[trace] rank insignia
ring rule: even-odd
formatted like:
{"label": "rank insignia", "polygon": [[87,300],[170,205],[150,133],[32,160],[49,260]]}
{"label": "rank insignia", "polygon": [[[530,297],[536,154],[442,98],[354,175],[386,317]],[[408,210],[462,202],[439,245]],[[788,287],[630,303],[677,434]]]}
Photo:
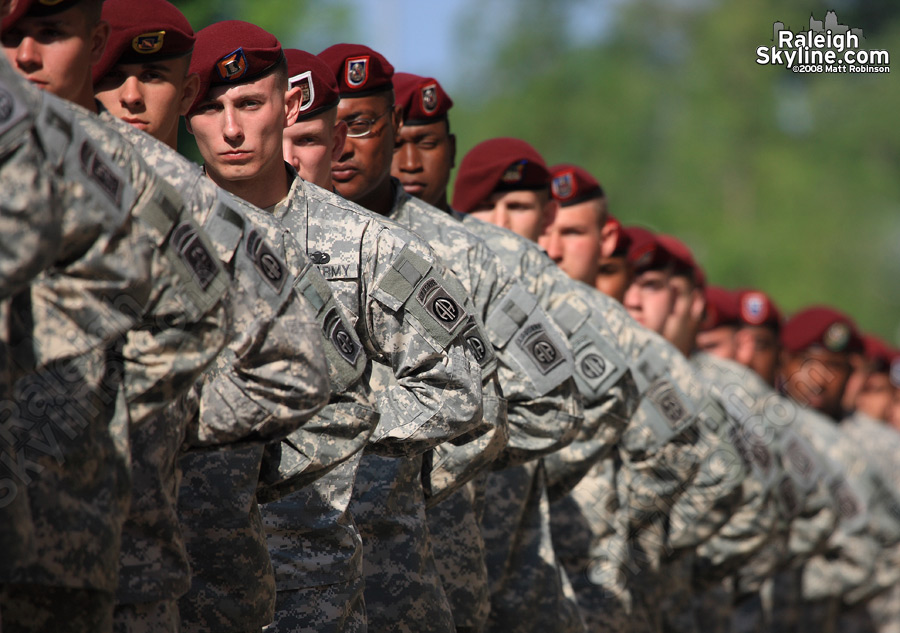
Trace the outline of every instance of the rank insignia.
{"label": "rank insignia", "polygon": [[422,87],[421,90],[422,106],[424,111],[428,114],[432,114],[437,110],[438,104],[437,86],[434,82],[430,84]]}
{"label": "rank insignia", "polygon": [[524,173],[524,169],[526,161],[522,160],[509,166],[504,173],[501,179],[503,183],[514,184],[522,181]]}
{"label": "rank insignia", "polygon": [[165,30],[161,31],[151,32],[141,34],[132,39],[132,47],[135,52],[142,54],[152,54],[160,51],[164,43]]}
{"label": "rank insignia", "polygon": [[844,323],[840,322],[835,322],[826,331],[823,337],[823,342],[826,348],[833,352],[842,352],[850,340],[850,331],[848,326]]}
{"label": "rank insignia", "polygon": [[362,87],[367,81],[368,77],[368,70],[369,56],[351,58],[346,60],[345,77],[346,83],[350,86],[356,88]]}
{"label": "rank insignia", "polygon": [[747,293],[742,300],[741,310],[743,318],[750,324],[756,325],[764,322],[767,317],[766,302],[762,295],[758,293]]}
{"label": "rank insignia", "polygon": [[216,64],[217,70],[221,78],[226,81],[231,81],[237,79],[246,73],[247,69],[247,61],[242,48],[238,48],[237,50],[221,58]]}
{"label": "rank insignia", "polygon": [[300,88],[301,102],[300,111],[303,112],[311,108],[315,100],[314,84],[312,83],[311,71],[307,71],[290,78],[290,84],[291,88]]}
{"label": "rank insignia", "polygon": [[559,174],[552,179],[551,186],[552,192],[555,197],[561,200],[565,200],[574,196],[575,192],[575,185],[574,172],[569,170]]}

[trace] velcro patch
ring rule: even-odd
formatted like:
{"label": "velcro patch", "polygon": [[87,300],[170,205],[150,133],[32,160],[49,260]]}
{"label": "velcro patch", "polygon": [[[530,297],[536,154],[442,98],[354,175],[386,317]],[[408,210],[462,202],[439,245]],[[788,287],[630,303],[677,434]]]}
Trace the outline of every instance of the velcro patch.
{"label": "velcro patch", "polygon": [[690,417],[690,411],[686,406],[676,391],[675,386],[665,380],[661,380],[651,385],[646,392],[646,398],[651,401],[673,429],[677,428]]}
{"label": "velcro patch", "polygon": [[172,247],[179,255],[192,273],[202,290],[206,290],[219,273],[219,266],[208,250],[192,224],[184,221],[173,230],[170,240]]}
{"label": "velcro patch", "polygon": [[246,243],[246,248],[263,279],[280,294],[287,276],[285,265],[266,243],[255,229],[249,233]]}
{"label": "velcro patch", "polygon": [[515,342],[532,360],[544,376],[565,361],[565,356],[556,346],[543,327],[539,322],[527,327],[516,337]]}

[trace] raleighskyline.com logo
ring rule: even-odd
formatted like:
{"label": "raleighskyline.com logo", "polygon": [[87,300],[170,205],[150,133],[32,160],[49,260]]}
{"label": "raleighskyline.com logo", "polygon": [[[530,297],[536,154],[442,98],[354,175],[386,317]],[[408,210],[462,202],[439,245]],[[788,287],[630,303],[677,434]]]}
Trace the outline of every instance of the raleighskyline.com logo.
{"label": "raleighskyline.com logo", "polygon": [[781,65],[796,73],[890,73],[890,56],[887,50],[870,50],[861,47],[864,39],[862,30],[857,28],[852,29],[839,23],[835,11],[828,11],[823,21],[810,16],[809,30],[795,32],[785,28],[784,22],[776,21],[773,25],[773,45],[759,46],[756,50],[756,63],[760,65]]}

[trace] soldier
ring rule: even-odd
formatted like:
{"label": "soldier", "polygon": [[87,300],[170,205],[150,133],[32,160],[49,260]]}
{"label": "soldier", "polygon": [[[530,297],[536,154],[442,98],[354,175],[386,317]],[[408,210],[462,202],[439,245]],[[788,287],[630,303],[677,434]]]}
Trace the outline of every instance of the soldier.
{"label": "soldier", "polygon": [[[460,338],[468,316],[441,266],[435,262],[429,249],[413,235],[299,178],[283,158],[283,129],[295,119],[300,107],[300,86],[287,90],[288,72],[278,39],[253,25],[234,21],[215,24],[199,32],[191,67],[201,78],[200,96],[188,115],[188,128],[196,137],[210,179],[262,208],[270,208],[307,250],[325,276],[340,303],[347,310],[366,349],[384,366],[367,377],[377,396],[380,421],[370,448],[386,455],[419,453],[468,431],[480,432],[481,397],[479,365]],[[365,626],[359,535],[346,510],[359,461],[351,460],[335,472],[330,486],[301,490],[263,508],[278,589],[274,630],[362,630]],[[322,517],[326,525],[313,525],[303,517],[310,505],[338,510]],[[312,541],[318,558],[307,558],[305,543]],[[392,380],[394,388],[381,388]]]}
{"label": "soldier", "polygon": [[[492,361],[485,358],[485,380],[489,378],[497,361],[503,392],[509,402],[510,443],[502,459],[502,464],[513,464],[533,458],[570,441],[580,420],[581,408],[575,392],[565,344],[549,325],[544,314],[509,275],[485,244],[444,213],[410,196],[390,175],[391,164],[375,159],[393,151],[396,131],[385,125],[379,133],[361,137],[350,135],[340,161],[332,167],[338,174],[349,161],[360,171],[346,182],[337,181],[336,190],[351,197],[364,190],[368,199],[381,199],[385,190],[392,195],[388,209],[376,209],[427,240],[458,277],[472,301],[480,340],[484,341]],[[352,129],[358,114],[393,101],[392,67],[377,52],[347,44],[328,49],[320,55],[330,61],[344,92],[338,111]],[[442,447],[438,450],[448,452],[445,468],[458,485],[488,464],[497,455],[486,455],[476,442],[460,447]],[[379,515],[370,515],[366,556],[373,574],[383,575],[388,565],[386,536]],[[443,574],[448,579],[463,574],[472,577],[471,569],[483,566],[483,547],[474,533],[468,535],[469,542],[459,547],[458,561],[444,560],[444,565],[458,564],[458,573]],[[458,496],[437,506],[430,515],[441,514],[443,522],[475,524],[473,504]],[[349,74],[348,63],[368,52],[372,68],[385,68],[386,81],[372,74],[355,87],[342,79]],[[381,583],[371,583],[367,599],[373,611],[383,611],[385,619],[392,616],[387,606],[394,599],[374,592]],[[553,362],[543,363],[529,351],[541,341],[548,346]],[[458,609],[454,616],[458,628],[478,627],[478,623],[460,616]],[[359,500],[358,507],[378,508],[380,504],[370,496]],[[440,119],[442,115],[436,95],[429,109]],[[526,318],[510,323],[509,312],[517,309]],[[433,481],[430,493],[432,504],[440,499]],[[399,548],[391,559],[411,558]],[[421,541],[428,539],[426,526],[422,526]],[[381,565],[374,564],[378,555],[385,556]],[[417,480],[406,485],[419,486]]]}
{"label": "soldier", "polygon": [[592,286],[596,283],[602,259],[611,256],[616,245],[617,232],[614,225],[608,224],[607,202],[603,188],[593,176],[581,167],[569,164],[561,164],[550,168],[552,197],[559,205],[552,222],[537,241],[547,252],[549,257],[570,277]]}
{"label": "soldier", "polygon": [[[638,568],[649,574],[659,565],[661,548],[688,548],[707,536],[728,517],[743,470],[731,472],[719,458],[730,452],[719,436],[707,435],[706,424],[697,425],[693,402],[701,402],[702,394],[691,379],[689,367],[673,348],[648,331],[636,326],[618,303],[571,280],[533,247],[495,228],[493,244],[508,251],[519,262],[514,274],[533,283],[532,291],[551,302],[550,316],[571,317],[572,309],[564,309],[557,301],[578,302],[562,288],[582,288],[573,293],[587,301],[593,322],[625,357],[640,394],[647,394],[617,447],[629,478],[616,481],[621,523],[611,528],[618,540],[615,548],[609,545],[610,528],[598,525],[591,526],[596,530],[566,552],[571,564],[573,582],[582,582],[585,614],[594,618],[592,626],[618,627],[635,620],[622,573],[634,571],[633,561],[623,553],[629,533],[640,534],[648,551]],[[542,188],[536,175],[544,170],[542,157],[529,145],[516,139],[493,139],[479,144],[461,161],[452,204],[461,211],[472,212],[498,224],[517,227],[522,236],[531,236],[545,227],[553,210],[546,179]],[[602,473],[581,480],[582,489],[573,492],[574,507],[593,514],[593,503],[607,503],[609,485]],[[707,407],[702,415],[715,428],[721,421],[721,413]],[[666,513],[681,492],[682,506],[677,520]],[[659,420],[661,409],[671,414],[678,408],[681,423]],[[713,464],[699,479],[697,465],[705,461]],[[658,398],[663,392],[674,399],[663,405]],[[663,521],[672,526],[668,535],[661,534]],[[597,462],[589,460],[584,464],[589,468]],[[702,431],[699,440],[692,429]],[[678,401],[676,409],[668,405]]]}
{"label": "soldier", "polygon": [[288,65],[291,88],[300,88],[302,100],[299,114],[295,123],[285,129],[283,140],[284,159],[295,168],[302,179],[329,190],[333,190],[331,175],[331,162],[338,159],[342,153],[348,130],[347,122],[337,119],[337,105],[340,99],[338,83],[327,64],[308,52],[295,49],[286,49],[285,54]]}
{"label": "soldier", "polygon": [[[152,424],[156,415],[187,388],[218,353],[225,341],[225,315],[220,306],[227,283],[222,267],[210,256],[212,246],[190,219],[178,194],[157,179],[134,153],[130,145],[83,110],[47,95],[36,100],[40,134],[63,201],[62,242],[54,267],[36,278],[29,291],[14,298],[10,313],[15,317],[7,341],[16,341],[11,353],[18,379],[13,396],[28,407],[19,425],[20,457],[32,470],[20,472],[35,521],[36,560],[5,575],[2,599],[6,630],[111,630],[121,527],[127,502],[128,432]],[[90,84],[90,60],[101,52],[107,26],[98,23],[100,3],[71,1],[51,5],[21,2],[2,28],[6,55],[25,76],[46,89],[96,112],[94,100],[83,89]],[[33,451],[30,438],[55,438],[55,449]],[[36,402],[53,403],[48,410],[33,410]],[[47,42],[47,25],[58,25]]]}
{"label": "soldier", "polygon": [[[134,122],[124,131],[172,185],[189,194],[196,219],[205,223],[222,255],[238,262],[254,252],[253,260],[235,267],[235,318],[242,320],[242,336],[229,344],[239,362],[221,365],[220,376],[200,389],[199,425],[220,428],[223,404],[231,414],[240,412],[239,422],[259,440],[293,430],[284,448],[276,447],[277,455],[292,455],[291,478],[314,478],[361,449],[374,426],[374,412],[354,381],[364,372],[365,355],[356,353],[356,363],[349,362],[338,337],[347,337],[353,350],[361,346],[342,319],[332,322],[336,307],[325,282],[284,228],[269,215],[225,193],[204,177],[197,166],[134,128],[149,129],[159,141],[176,140],[163,131],[176,129],[179,112],[191,105],[174,107],[182,100],[183,84],[200,84],[196,74],[186,75],[195,38],[189,24],[176,8],[163,0],[151,0],[137,7],[123,0],[107,0],[103,14],[114,30],[95,75],[100,100]],[[256,631],[273,620],[275,584],[255,495],[263,452],[263,444],[239,445],[216,451],[202,450],[223,437],[222,429],[191,441],[195,448],[181,456],[182,485],[179,495],[179,518],[191,564],[192,588],[178,601],[182,630]],[[328,329],[326,353],[333,391],[330,404],[298,431],[296,422],[306,417],[303,399],[311,373],[319,380],[323,374],[320,362],[303,364],[302,351],[317,341],[307,322],[297,319],[310,291],[315,291],[318,330]],[[265,342],[251,343],[255,332],[266,333]],[[140,43],[162,37],[144,52]]]}
{"label": "soldier", "polygon": [[860,385],[849,411],[857,412],[873,420],[886,421],[893,396],[893,389],[890,376],[890,369],[893,353],[886,343],[875,336],[862,334],[863,352],[860,365],[858,370],[861,374],[860,379]]}
{"label": "soldier", "polygon": [[739,292],[738,298],[740,326],[735,334],[735,360],[752,369],[768,384],[774,386],[780,355],[779,335],[782,324],[781,313],[769,295],[761,291],[753,289],[746,289]]}

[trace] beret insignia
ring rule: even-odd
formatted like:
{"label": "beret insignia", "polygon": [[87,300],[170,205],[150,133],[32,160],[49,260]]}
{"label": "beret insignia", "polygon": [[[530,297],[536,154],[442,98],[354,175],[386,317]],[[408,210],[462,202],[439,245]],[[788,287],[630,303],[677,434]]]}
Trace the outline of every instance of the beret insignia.
{"label": "beret insignia", "polygon": [[524,174],[524,169],[526,161],[523,160],[513,164],[506,169],[501,178],[501,182],[508,184],[514,184],[522,181]]}
{"label": "beret insignia", "polygon": [[301,103],[300,112],[308,110],[313,104],[315,100],[315,94],[314,85],[312,79],[312,71],[307,71],[290,78],[290,84],[291,88],[299,87],[301,94]]}
{"label": "beret insignia", "polygon": [[828,328],[823,336],[823,343],[828,350],[835,352],[843,351],[850,339],[850,331],[848,326],[844,323],[840,322],[835,322]]}
{"label": "beret insignia", "polygon": [[566,199],[574,196],[575,190],[574,175],[572,171],[566,171],[555,176],[551,182],[551,187],[553,195],[560,199]]}
{"label": "beret insignia", "polygon": [[248,66],[246,58],[244,54],[243,48],[239,48],[223,57],[215,64],[221,79],[228,81],[232,81],[241,77],[246,71]]}
{"label": "beret insignia", "polygon": [[357,88],[365,85],[368,78],[368,70],[369,56],[354,58],[349,58],[346,62],[346,74],[345,78],[348,85]]}
{"label": "beret insignia", "polygon": [[425,86],[421,89],[422,105],[424,111],[428,114],[432,114],[437,111],[438,104],[437,85],[433,83]]}
{"label": "beret insignia", "polygon": [[152,54],[158,52],[164,45],[165,30],[160,31],[144,33],[137,36],[132,40],[132,47],[135,52],[142,54]]}

